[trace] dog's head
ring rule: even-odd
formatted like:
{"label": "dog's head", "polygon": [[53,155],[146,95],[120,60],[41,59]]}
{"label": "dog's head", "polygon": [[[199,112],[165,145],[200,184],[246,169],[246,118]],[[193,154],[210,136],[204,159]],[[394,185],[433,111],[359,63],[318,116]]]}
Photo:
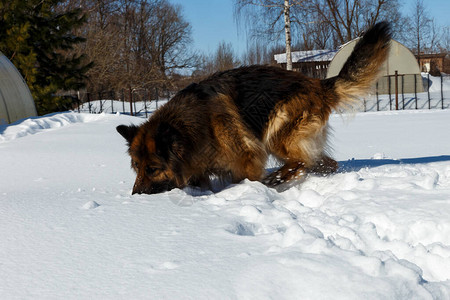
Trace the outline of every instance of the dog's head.
{"label": "dog's head", "polygon": [[167,123],[152,124],[148,122],[140,126],[132,126],[121,125],[116,128],[119,133],[127,140],[129,148],[128,151],[131,157],[131,166],[135,171],[137,175],[133,189],[132,194],[139,193],[152,194],[170,190],[177,187],[182,188],[187,184],[182,172],[183,164],[183,154],[185,151],[185,147],[183,143],[183,137],[177,130]]}

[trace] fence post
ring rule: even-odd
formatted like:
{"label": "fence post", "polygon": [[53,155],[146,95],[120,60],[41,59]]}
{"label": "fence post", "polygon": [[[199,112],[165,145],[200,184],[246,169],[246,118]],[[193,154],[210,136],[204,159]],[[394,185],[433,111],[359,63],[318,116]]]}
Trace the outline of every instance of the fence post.
{"label": "fence post", "polygon": [[76,95],[76,99],[78,108],[78,113],[80,113],[80,103],[81,105],[79,97],[79,91]]}
{"label": "fence post", "polygon": [[156,109],[158,109],[159,94],[159,91],[157,87],[155,88],[156,90]]}
{"label": "fence post", "polygon": [[103,94],[102,92],[98,92],[99,98],[98,96],[100,104],[100,109],[99,113],[102,113],[103,111],[103,107],[102,94]]}
{"label": "fence post", "polygon": [[431,104],[430,89],[430,75],[431,74],[427,73],[427,86],[428,102],[428,106],[430,110],[431,108]]}
{"label": "fence post", "polygon": [[90,93],[87,93],[88,108],[90,114],[91,112],[92,114],[91,109],[91,105],[90,101],[91,101],[90,97]]}
{"label": "fence post", "polygon": [[114,114],[114,103],[115,93],[112,89],[110,92],[111,102],[111,113]]}
{"label": "fence post", "polygon": [[144,106],[146,118],[148,118],[147,105],[147,99],[149,95],[148,89],[146,89],[144,95]]}
{"label": "fence post", "polygon": [[122,87],[121,92],[122,108],[123,108],[122,112],[125,113],[125,99],[124,90]]}
{"label": "fence post", "polygon": [[379,111],[379,101],[378,86],[378,80],[376,83],[376,99],[377,107],[377,111]]}
{"label": "fence post", "polygon": [[415,108],[417,111],[418,107],[417,91],[417,74],[414,74],[414,85],[415,101]]}
{"label": "fence post", "polygon": [[398,110],[398,72],[396,69],[395,74],[395,98],[396,106],[396,110]]}
{"label": "fence post", "polygon": [[442,72],[440,76],[441,78],[441,108],[444,109],[444,104],[443,89],[443,77]]}
{"label": "fence post", "polygon": [[392,110],[392,106],[391,91],[391,77],[392,76],[388,75],[388,84],[389,98],[390,110]]}
{"label": "fence post", "polygon": [[132,89],[130,85],[129,89],[129,93],[130,107],[130,116],[131,116],[135,115],[133,113],[133,104],[132,93]]}
{"label": "fence post", "polygon": [[402,77],[402,102],[403,110],[405,110],[405,106],[404,95],[404,76],[405,76],[403,73],[401,79]]}

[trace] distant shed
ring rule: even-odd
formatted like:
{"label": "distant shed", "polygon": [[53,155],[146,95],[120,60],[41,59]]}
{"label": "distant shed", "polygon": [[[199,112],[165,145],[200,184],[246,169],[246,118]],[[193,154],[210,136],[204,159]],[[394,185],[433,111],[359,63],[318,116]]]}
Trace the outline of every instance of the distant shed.
{"label": "distant shed", "polygon": [[414,56],[417,58],[420,68],[423,72],[429,72],[431,75],[436,76],[440,76],[440,72],[446,72],[445,65],[445,60],[447,55],[446,53],[426,54],[422,53],[419,55]]}
{"label": "distant shed", "polygon": [[[398,93],[406,93],[423,92],[424,90],[420,69],[417,60],[411,51],[406,47],[400,43],[394,40],[391,40],[391,46],[388,58],[381,71],[382,76],[377,83],[377,90],[379,94],[388,94],[390,89],[391,94],[395,94],[395,70],[398,74]],[[349,57],[359,38],[351,41],[342,46],[332,60],[328,68],[327,77],[328,78],[338,75],[347,58]]]}
{"label": "distant shed", "polygon": [[20,73],[7,57],[0,52],[0,124],[11,123],[17,120],[33,116],[37,116],[37,113],[34,101],[28,87]]}
{"label": "distant shed", "polygon": [[[333,58],[337,52],[337,50],[328,50],[323,50],[296,51],[292,52],[293,70],[302,73],[307,76],[322,79],[326,77],[327,71],[328,66]],[[274,60],[284,68],[286,68],[286,53],[283,53],[274,55]]]}

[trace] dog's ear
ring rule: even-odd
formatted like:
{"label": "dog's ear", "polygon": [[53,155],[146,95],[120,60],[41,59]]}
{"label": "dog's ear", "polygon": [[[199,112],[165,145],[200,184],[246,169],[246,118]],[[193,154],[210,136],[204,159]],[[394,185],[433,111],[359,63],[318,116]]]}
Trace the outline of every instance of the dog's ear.
{"label": "dog's ear", "polygon": [[217,92],[213,86],[203,83],[201,84],[193,83],[184,89],[184,92],[189,93],[194,93],[198,99],[209,99],[209,98],[217,96]]}
{"label": "dog's ear", "polygon": [[199,90],[198,94],[200,98],[204,99],[208,99],[217,96],[217,92],[216,92],[215,88],[209,85],[202,84],[199,88],[198,90]]}
{"label": "dog's ear", "polygon": [[165,122],[159,124],[156,136],[155,137],[155,142],[158,155],[159,155],[167,161],[168,161],[170,156],[173,155],[178,159],[182,159],[184,150],[183,143],[183,137],[181,133],[171,125]]}
{"label": "dog's ear", "polygon": [[133,125],[129,126],[124,125],[120,125],[116,127],[117,132],[125,138],[129,144],[131,144],[138,131],[138,127]]}

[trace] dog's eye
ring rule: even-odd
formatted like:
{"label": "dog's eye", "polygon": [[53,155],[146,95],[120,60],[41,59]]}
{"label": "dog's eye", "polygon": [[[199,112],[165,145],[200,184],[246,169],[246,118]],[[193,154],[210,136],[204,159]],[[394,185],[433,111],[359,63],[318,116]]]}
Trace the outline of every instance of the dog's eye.
{"label": "dog's eye", "polygon": [[132,161],[132,165],[136,168],[138,168],[138,163],[136,161]]}
{"label": "dog's eye", "polygon": [[153,167],[146,167],[146,174],[149,175],[153,175],[160,169]]}

